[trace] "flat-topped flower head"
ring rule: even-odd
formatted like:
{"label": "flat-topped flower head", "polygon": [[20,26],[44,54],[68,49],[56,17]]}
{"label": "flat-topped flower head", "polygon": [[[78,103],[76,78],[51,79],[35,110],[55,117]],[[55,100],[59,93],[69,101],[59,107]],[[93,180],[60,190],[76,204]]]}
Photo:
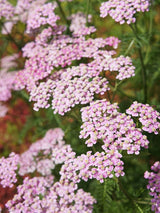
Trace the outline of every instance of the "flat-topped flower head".
{"label": "flat-topped flower head", "polygon": [[1,69],[0,72],[0,101],[6,101],[10,99],[11,97],[11,90],[15,89],[14,84],[14,83],[16,72],[7,72],[7,69]]}
{"label": "flat-topped flower head", "polygon": [[126,112],[130,115],[134,117],[137,117],[139,121],[140,121],[142,125],[142,129],[147,132],[157,134],[160,130],[160,113],[152,108],[152,107],[147,104],[145,104],[139,103],[135,101],[129,108]]}
{"label": "flat-topped flower head", "polygon": [[152,208],[151,208],[155,213],[159,213],[160,211],[160,162],[159,161],[155,162],[151,167],[152,172],[151,170],[151,172],[146,171],[143,178],[148,179],[149,185],[148,183],[147,187],[150,191],[150,193],[149,193],[153,198],[151,200],[152,204]]}
{"label": "flat-topped flower head", "polygon": [[69,158],[73,158],[75,154],[72,150],[70,146],[71,145],[65,145],[65,143],[63,139],[64,134],[62,130],[58,128],[54,129],[50,129],[43,138],[32,144],[29,149],[20,155],[20,160],[19,164],[20,168],[19,169],[19,173],[20,175],[24,175],[28,173],[32,173],[36,171],[43,175],[43,176],[50,175],[56,164],[61,164]]}
{"label": "flat-topped flower head", "polygon": [[0,20],[2,17],[6,17],[4,18],[9,19],[14,16],[14,11],[15,9],[13,5],[11,4],[6,0],[1,0],[0,3]]}
{"label": "flat-topped flower head", "polygon": [[27,31],[28,33],[32,33],[32,31],[37,29],[41,27],[42,26],[46,25],[50,25],[52,27],[56,27],[57,25],[56,23],[59,18],[56,14],[55,16],[54,9],[56,8],[56,4],[48,3],[41,6],[37,7],[32,11],[29,14],[27,22]]}
{"label": "flat-topped flower head", "polygon": [[15,195],[14,196],[12,200],[9,200],[6,204],[7,209],[8,207],[9,212],[21,212],[25,213],[32,212],[43,212],[42,205],[41,207],[42,198],[46,195],[47,191],[47,188],[51,187],[52,182],[48,181],[46,178],[42,177],[35,177],[31,179],[29,179],[28,177],[24,179],[23,184],[18,186],[17,189],[17,194]]}
{"label": "flat-topped flower head", "polygon": [[80,66],[69,68],[60,75],[60,79],[58,81],[52,80],[49,79],[48,81],[44,83],[45,82],[40,83],[39,86],[32,90],[30,100],[35,101],[34,109],[37,110],[40,108],[47,108],[50,106],[49,101],[51,97],[52,99],[52,108],[54,111],[54,113],[58,113],[62,115],[63,115],[67,112],[73,107],[78,104],[84,104],[88,103],[94,99],[94,94],[103,94],[109,89],[107,80],[97,75],[96,70],[93,69],[95,68],[88,67],[84,64],[81,64]]}
{"label": "flat-topped flower head", "polygon": [[64,182],[68,179],[70,181],[74,181],[72,182],[77,183],[82,180],[87,181],[90,179],[96,179],[102,183],[102,181],[103,183],[105,178],[113,178],[114,176],[118,177],[124,175],[123,168],[123,163],[121,159],[122,155],[116,151],[111,150],[107,149],[109,150],[105,152],[97,152],[94,154],[90,151],[77,157],[76,157],[65,162],[60,171],[61,177],[60,181]]}
{"label": "flat-topped flower head", "polygon": [[81,109],[82,115],[82,119],[83,123],[81,127],[82,129],[80,133],[80,138],[87,139],[86,143],[88,147],[92,146],[97,143],[99,139],[104,141],[104,145],[101,146],[106,152],[108,149],[115,150],[126,150],[128,154],[139,154],[140,148],[143,147],[147,148],[149,142],[146,137],[141,133],[141,129],[137,128],[132,118],[124,113],[118,112],[118,107],[116,103],[112,104],[104,99],[103,100],[99,100],[90,103],[90,106],[85,107]]}
{"label": "flat-topped flower head", "polygon": [[92,213],[93,208],[93,204],[97,201],[88,193],[79,188],[77,191],[77,185],[73,183],[69,183],[66,181],[64,185],[59,182],[53,183],[53,179],[50,179],[42,177],[35,177],[31,179],[27,178],[24,179],[23,184],[17,187],[17,194],[13,198],[13,199],[7,202],[6,206],[10,212],[21,212],[26,213],[33,212],[37,212],[41,213],[45,212],[50,213],[65,212],[69,212],[80,213],[78,212]]}
{"label": "flat-topped flower head", "polygon": [[[76,37],[88,35],[96,31],[96,28],[93,26],[86,27],[87,22],[86,24],[86,18],[85,14],[84,14],[80,12],[76,13],[78,14],[72,14],[69,18],[71,21],[70,27],[70,31],[73,32],[73,36],[78,36]],[[88,15],[88,22],[91,22],[91,15]]]}
{"label": "flat-topped flower head", "polygon": [[8,158],[3,158],[5,157],[0,158],[0,184],[4,187],[13,187],[13,184],[17,182],[16,173],[16,172],[18,168],[19,160],[19,155],[15,154],[16,153],[11,153]]}
{"label": "flat-topped flower head", "polygon": [[0,62],[1,66],[0,71],[0,101],[6,101],[10,99],[11,97],[11,90],[14,90],[15,88],[14,84],[16,73],[15,71],[9,71],[9,70],[17,67],[17,63],[14,61],[18,58],[18,54],[12,54],[14,55],[7,56],[2,58]]}
{"label": "flat-topped flower head", "polygon": [[120,23],[121,24],[127,23],[128,24],[134,23],[136,21],[135,14],[135,13],[140,12],[144,12],[149,10],[150,2],[150,0],[110,0],[106,2],[104,2],[102,3],[100,9],[100,16],[104,18],[105,17],[108,15],[110,15],[115,21]]}

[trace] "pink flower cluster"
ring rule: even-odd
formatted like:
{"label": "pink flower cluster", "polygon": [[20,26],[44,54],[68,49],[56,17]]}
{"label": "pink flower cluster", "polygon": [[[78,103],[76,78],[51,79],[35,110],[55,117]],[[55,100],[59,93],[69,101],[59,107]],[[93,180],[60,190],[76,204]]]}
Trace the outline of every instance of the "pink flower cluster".
{"label": "pink flower cluster", "polygon": [[60,18],[53,12],[56,7],[56,4],[48,3],[34,9],[29,15],[27,22],[27,32],[30,33],[34,30],[39,28],[44,25],[48,25],[47,24],[53,27],[56,27],[56,21]]}
{"label": "pink flower cluster", "polygon": [[6,0],[0,0],[0,19],[3,17],[7,18],[5,19],[10,19],[14,14],[14,7]]}
{"label": "pink flower cluster", "polygon": [[[50,102],[52,99],[52,108],[54,109],[54,113],[58,113],[62,115],[68,111],[77,104],[86,104],[93,100],[95,94],[104,94],[109,89],[107,80],[99,76],[102,71],[110,70],[118,72],[117,79],[122,80],[130,77],[134,75],[134,69],[130,58],[121,56],[117,58],[112,57],[115,53],[115,51],[100,50],[108,45],[116,49],[120,41],[115,37],[91,39],[86,40],[83,36],[78,38],[72,38],[68,36],[60,35],[63,32],[64,28],[62,27],[58,29],[57,33],[49,43],[42,46],[41,41],[47,38],[47,32],[49,32],[49,37],[52,36],[52,29],[50,28],[43,30],[38,40],[38,36],[35,42],[28,43],[23,49],[23,55],[29,57],[25,65],[25,69],[19,72],[16,77],[15,83],[18,88],[24,88],[26,85],[29,92],[30,90],[30,101],[35,101],[34,108],[36,111],[40,108],[46,108],[50,107]],[[60,67],[65,67],[72,64],[73,61],[82,59],[80,58],[89,58],[93,60],[87,64],[79,64],[79,66],[75,66],[57,71],[55,70]],[[38,81],[43,79],[46,78],[44,82],[39,83]]]}
{"label": "pink flower cluster", "polygon": [[16,173],[17,169],[18,171],[19,155],[15,154],[16,153],[11,153],[8,158],[3,158],[5,157],[0,158],[0,184],[4,187],[13,187],[13,183],[17,182]]}
{"label": "pink flower cluster", "polygon": [[145,104],[139,103],[135,101],[130,107],[126,112],[132,116],[134,117],[138,117],[138,119],[141,123],[142,125],[142,129],[147,132],[157,134],[160,130],[160,113],[155,110],[150,106],[147,104]]}
{"label": "pink flower cluster", "polygon": [[[96,31],[96,28],[93,26],[87,27],[86,24],[86,17],[83,13],[79,12],[76,14],[72,14],[69,18],[71,21],[70,27],[70,31],[73,32],[73,36],[83,36],[88,35]],[[88,15],[88,21],[91,22],[91,17],[92,16]]]}
{"label": "pink flower cluster", "polygon": [[76,191],[77,187],[78,186],[72,183],[63,185],[61,183],[57,182],[53,184],[44,177],[35,177],[31,179],[25,178],[25,179],[22,185],[18,186],[18,194],[15,195],[14,198],[6,203],[6,206],[10,212],[14,212],[19,213],[21,212],[26,213],[32,212],[45,213],[43,212],[51,213],[55,213],[59,212],[60,213],[68,212],[80,213],[78,212],[87,213],[92,213],[93,205],[96,201],[90,194],[85,192],[81,189]]}
{"label": "pink flower cluster", "polygon": [[116,53],[112,51],[111,52],[105,51],[100,51],[95,53],[95,59],[92,63],[94,64],[95,69],[99,70],[104,71],[116,72],[117,74],[116,79],[121,80],[122,80],[133,77],[135,74],[135,68],[132,64],[132,61],[130,57],[125,57],[121,55],[121,56],[115,58],[114,59],[112,55],[113,55]]}
{"label": "pink flower cluster", "polygon": [[46,1],[47,0],[17,0],[17,5],[15,7],[15,13],[18,17],[19,20],[25,23],[26,23],[27,20],[30,14],[30,12],[31,14],[33,10],[38,7],[43,5]]}
{"label": "pink flower cluster", "polygon": [[118,177],[124,175],[123,168],[123,162],[119,159],[123,156],[117,151],[111,150],[108,150],[108,153],[102,152],[97,152],[94,154],[90,151],[75,158],[65,161],[65,163],[62,167],[60,171],[61,177],[60,181],[64,184],[67,179],[70,181],[73,181],[74,183],[78,183],[81,179],[85,181],[88,181],[88,179],[92,179],[94,178],[101,182],[102,183],[103,182],[105,178],[113,178],[114,176]]}
{"label": "pink flower cluster", "polygon": [[41,177],[35,177],[31,179],[28,178],[28,177],[24,179],[23,184],[18,186],[17,189],[18,194],[14,195],[13,199],[8,201],[6,204],[7,209],[8,207],[9,212],[13,212],[17,213],[24,212],[22,213],[36,212],[43,213],[44,211],[41,206],[43,195],[44,197],[47,191],[47,188],[51,187],[51,183],[48,182],[45,178]]}
{"label": "pink flower cluster", "polygon": [[103,100],[99,100],[90,103],[90,106],[85,107],[81,109],[82,115],[82,119],[83,123],[81,127],[82,129],[80,133],[80,138],[87,139],[86,143],[88,147],[92,146],[98,142],[98,140],[103,140],[102,148],[104,149],[106,153],[110,150],[116,151],[121,150],[126,150],[128,154],[139,154],[140,148],[142,147],[147,148],[149,142],[146,136],[141,134],[141,129],[137,128],[136,129],[136,125],[132,119],[131,116],[127,116],[125,113],[121,113],[117,111],[118,107],[116,103],[112,104],[104,99]]}
{"label": "pink flower cluster", "polygon": [[100,9],[100,16],[104,18],[105,17],[108,15],[110,15],[115,21],[120,23],[121,24],[127,23],[128,24],[134,23],[136,20],[136,18],[134,16],[136,12],[144,12],[149,10],[150,2],[150,0],[120,0],[122,1],[116,0],[110,0],[106,2],[104,2],[102,3]]}
{"label": "pink flower cluster", "polygon": [[15,54],[11,56],[7,56],[1,59],[1,63],[0,76],[0,101],[7,101],[11,96],[11,90],[14,89],[15,89],[14,84],[14,83],[16,72],[8,72],[9,69],[17,66],[17,65],[14,60],[19,56],[16,54]]}
{"label": "pink flower cluster", "polygon": [[46,83],[40,83],[39,87],[31,92],[30,100],[36,101],[35,106],[34,104],[34,109],[37,110],[44,107],[46,108],[50,106],[48,101],[51,95],[52,95],[53,100],[52,101],[52,108],[54,109],[54,113],[58,113],[62,115],[68,111],[77,104],[84,104],[88,103],[93,100],[94,96],[94,93],[98,93],[102,94],[109,89],[107,84],[108,82],[106,79],[98,76],[94,76],[96,75],[94,69],[88,68],[86,65],[82,64],[80,66],[76,67],[68,68],[66,71],[61,74],[61,78],[60,80],[56,82],[49,79]]}
{"label": "pink flower cluster", "polygon": [[63,140],[63,136],[64,134],[62,130],[58,128],[55,129],[51,129],[46,133],[45,137],[38,141],[32,144],[28,150],[22,154],[20,156],[19,166],[20,164],[19,173],[19,174],[23,176],[25,174],[34,172],[35,170],[44,176],[51,175],[51,170],[54,169],[55,165],[57,164],[61,164],[69,158],[73,158],[75,154],[76,153],[73,153],[71,148],[70,145],[65,145],[64,141]]}
{"label": "pink flower cluster", "polygon": [[160,162],[158,161],[154,163],[154,164],[151,168],[152,172],[150,172],[146,171],[144,175],[145,179],[148,179],[149,181],[149,185],[148,183],[147,187],[150,191],[150,193],[149,193],[153,198],[151,199],[152,205],[152,211],[156,212],[154,213],[159,213],[160,211]]}

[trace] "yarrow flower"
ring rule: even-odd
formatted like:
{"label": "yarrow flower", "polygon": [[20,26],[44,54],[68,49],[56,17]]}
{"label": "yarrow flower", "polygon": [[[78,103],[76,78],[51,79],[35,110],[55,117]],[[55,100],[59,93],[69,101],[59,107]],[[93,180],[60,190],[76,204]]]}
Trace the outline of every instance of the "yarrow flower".
{"label": "yarrow flower", "polygon": [[160,211],[160,162],[158,161],[154,163],[152,167],[151,165],[151,169],[152,171],[150,172],[146,171],[143,178],[148,179],[149,183],[147,186],[147,187],[150,191],[150,193],[149,193],[153,198],[151,199],[152,205],[152,211],[156,212],[154,213],[159,213]]}
{"label": "yarrow flower", "polygon": [[26,23],[29,16],[32,11],[36,8],[43,5],[46,1],[47,0],[18,0],[16,5],[15,8],[15,13],[18,17],[19,20],[25,23]]}
{"label": "yarrow flower", "polygon": [[6,0],[0,0],[0,19],[3,17],[7,18],[5,19],[10,19],[14,14],[14,7]]}
{"label": "yarrow flower", "polygon": [[[83,13],[79,12],[76,14],[72,14],[69,18],[71,21],[70,27],[70,31],[73,32],[73,36],[78,36],[76,37],[81,36],[88,35],[96,31],[96,28],[93,26],[87,27],[86,24],[86,17]],[[91,22],[91,15],[88,15],[88,22]]]}
{"label": "yarrow flower", "polygon": [[48,3],[34,9],[29,15],[27,22],[27,32],[30,33],[34,30],[39,28],[44,25],[48,25],[47,24],[53,27],[56,27],[56,21],[60,18],[53,12],[56,7],[56,4]]}
{"label": "yarrow flower", "polygon": [[65,143],[63,139],[64,134],[62,130],[58,128],[54,129],[49,129],[45,136],[45,137],[31,145],[29,149],[25,152],[20,155],[20,159],[19,166],[20,166],[19,170],[19,174],[22,175],[36,171],[45,176],[50,175],[56,164],[61,164],[69,158],[73,158],[75,154],[76,153],[73,153],[71,148],[70,145],[65,145]]}
{"label": "yarrow flower", "polygon": [[16,72],[14,71],[8,72],[9,69],[17,66],[16,62],[14,61],[18,56],[19,55],[15,54],[11,56],[7,56],[1,59],[1,63],[0,76],[0,101],[8,101],[11,96],[11,90],[15,90],[14,83]]}
{"label": "yarrow flower", "polygon": [[112,104],[104,99],[103,100],[99,100],[90,103],[90,106],[85,107],[81,109],[82,115],[82,119],[83,123],[81,127],[82,129],[80,132],[80,138],[88,139],[86,141],[87,146],[92,146],[98,142],[98,140],[103,140],[104,145],[101,146],[107,153],[108,149],[110,150],[126,150],[128,154],[139,154],[140,148],[142,147],[147,148],[149,142],[146,136],[141,134],[141,129],[137,128],[132,118],[124,113],[118,112],[118,107],[116,103]]}
{"label": "yarrow flower", "polygon": [[53,100],[52,101],[52,108],[54,109],[54,113],[58,113],[62,115],[68,111],[77,104],[84,104],[88,103],[93,100],[94,96],[94,93],[98,93],[103,94],[109,89],[107,85],[108,81],[104,78],[95,75],[94,69],[93,71],[85,65],[81,64],[81,66],[77,67],[68,68],[66,71],[61,74],[61,79],[57,82],[49,80],[45,83],[40,83],[39,88],[38,86],[36,90],[32,90],[30,98],[30,100],[36,101],[36,104],[34,106],[35,111],[41,107],[45,107],[45,108],[49,107],[49,103],[48,101],[51,95],[52,95]]}
{"label": "yarrow flower", "polygon": [[19,159],[19,155],[15,154],[16,153],[11,153],[8,158],[3,158],[5,157],[0,158],[0,184],[4,187],[11,187],[9,188],[13,187],[13,184],[17,182],[16,173],[16,172],[18,168]]}
{"label": "yarrow flower", "polygon": [[[30,92],[30,101],[35,101],[34,108],[35,110],[39,110],[39,108],[46,108],[50,107],[50,102],[55,113],[64,114],[77,104],[86,104],[93,100],[95,94],[103,94],[109,89],[108,85],[108,81],[100,76],[101,72],[109,70],[117,72],[118,74],[116,78],[122,80],[130,77],[134,75],[134,69],[130,58],[121,56],[117,58],[112,57],[115,53],[115,51],[100,50],[107,45],[117,49],[119,41],[116,37],[111,37],[104,39],[100,38],[94,39],[85,39],[83,36],[79,38],[72,38],[68,36],[58,35],[53,37],[52,41],[47,46],[47,42],[43,47],[39,42],[39,38],[34,42],[28,43],[23,49],[23,55],[29,57],[25,65],[25,69],[19,72],[18,73],[15,80],[15,85],[21,89],[26,86],[28,91]],[[79,64],[79,66],[73,66],[69,68],[64,67],[71,65],[72,61],[81,59],[82,58],[90,58],[93,60],[87,64]],[[49,36],[53,34],[50,27],[46,31],[47,33],[49,29]],[[44,82],[40,82],[38,81],[46,78]],[[65,69],[55,70],[60,67]],[[59,34],[63,28],[60,28]],[[43,39],[42,33],[40,37]],[[45,36],[46,33],[43,31]]]}
{"label": "yarrow flower", "polygon": [[123,168],[123,163],[121,160],[122,155],[116,151],[112,150],[108,150],[108,153],[102,152],[97,152],[94,154],[90,151],[86,153],[72,159],[67,160],[63,166],[62,167],[60,171],[61,176],[60,180],[63,184],[68,179],[69,181],[73,181],[75,183],[79,183],[81,179],[85,181],[87,181],[90,179],[96,179],[102,183],[102,181],[103,183],[105,178],[113,178],[114,176],[118,177],[124,175]]}
{"label": "yarrow flower", "polygon": [[137,117],[139,121],[140,121],[142,125],[142,129],[147,132],[157,134],[160,130],[160,113],[152,108],[152,107],[147,104],[145,104],[139,103],[135,101],[130,107],[130,108],[126,110],[127,114],[129,114],[134,117]]}
{"label": "yarrow flower", "polygon": [[10,212],[21,212],[25,213],[32,212],[37,212],[41,213],[45,212],[50,213],[65,212],[69,212],[80,213],[78,212],[92,213],[93,205],[96,201],[90,194],[85,192],[82,189],[76,190],[78,186],[72,183],[63,185],[58,182],[52,184],[52,182],[43,177],[35,177],[31,179],[25,178],[23,184],[17,187],[18,193],[14,197],[14,198],[6,203],[6,206]]}
{"label": "yarrow flower", "polygon": [[110,15],[115,21],[120,23],[121,24],[127,23],[128,24],[134,23],[136,20],[135,16],[134,16],[136,12],[144,12],[149,10],[150,2],[150,0],[120,0],[122,1],[116,0],[110,0],[106,2],[104,2],[102,3],[100,9],[100,16],[104,18],[105,17],[108,15]]}
{"label": "yarrow flower", "polygon": [[51,187],[51,183],[48,182],[45,178],[41,177],[35,177],[31,179],[29,179],[28,177],[24,179],[23,184],[18,186],[17,188],[17,192],[18,192],[14,197],[14,198],[6,203],[6,207],[8,208],[9,212],[22,212],[26,213],[31,212],[43,212],[43,210],[41,206],[42,199],[45,195],[47,191],[47,188]]}
{"label": "yarrow flower", "polygon": [[3,57],[0,61],[1,66],[0,73],[0,101],[7,101],[11,96],[11,90],[14,89],[15,89],[14,84],[14,83],[16,72],[14,71],[9,72],[11,71],[9,70],[17,67],[17,63],[14,61],[18,58],[18,54],[14,54],[12,55]]}

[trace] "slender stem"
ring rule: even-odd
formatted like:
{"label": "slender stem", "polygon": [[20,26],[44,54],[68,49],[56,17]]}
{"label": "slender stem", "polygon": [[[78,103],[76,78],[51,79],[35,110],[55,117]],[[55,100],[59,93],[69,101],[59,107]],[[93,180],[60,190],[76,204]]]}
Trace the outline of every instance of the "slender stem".
{"label": "slender stem", "polygon": [[123,92],[122,90],[118,89],[117,90],[118,92],[122,94],[122,95],[127,97],[128,99],[133,100],[135,98],[132,96],[130,96]]}
{"label": "slender stem", "polygon": [[106,200],[105,202],[106,196],[106,179],[104,179],[104,183],[103,196],[103,212],[105,212],[105,204]]}
{"label": "slender stem", "polygon": [[154,203],[144,201],[134,200],[136,203],[147,205],[152,205]]}
{"label": "slender stem", "polygon": [[113,94],[112,98],[110,102],[113,103],[116,93],[120,84],[122,84],[123,80],[121,81],[117,83],[117,81],[113,90]]}
{"label": "slender stem", "polygon": [[134,38],[130,43],[125,53],[124,52],[125,57],[131,49],[135,41]]}
{"label": "slender stem", "polygon": [[148,102],[147,101],[147,73],[146,72],[144,63],[141,49],[140,47],[138,50],[140,58],[142,69],[142,73],[143,83],[144,97],[144,103]]}
{"label": "slender stem", "polygon": [[21,50],[21,45],[20,47],[19,43],[17,43],[17,42],[11,35],[8,31],[4,24],[4,22],[3,24],[1,20],[0,22],[3,26],[3,27],[5,30],[9,39],[17,46],[18,50]]}
{"label": "slender stem", "polygon": [[107,93],[109,101],[111,102],[111,99],[109,91],[107,89]]}
{"label": "slender stem", "polygon": [[90,0],[87,0],[87,4],[86,17],[86,23],[88,27],[88,17],[90,4]]}
{"label": "slender stem", "polygon": [[[149,39],[148,43],[149,43],[147,48],[146,53],[144,60],[144,62],[145,66],[148,62],[149,58],[148,55],[149,57],[150,47],[150,42],[152,35],[153,21],[153,17],[152,10],[150,10],[150,14],[149,27],[149,36],[147,37],[149,37],[148,41]],[[152,0],[151,2],[151,8],[152,6]]]}
{"label": "slender stem", "polygon": [[60,0],[56,0],[57,3],[60,11],[64,20],[69,27],[70,23],[66,16],[64,11],[62,7],[60,2],[58,1]]}
{"label": "slender stem", "polygon": [[64,126],[63,126],[60,118],[58,114],[54,114],[54,117],[56,121],[58,126],[63,130],[64,130]]}
{"label": "slender stem", "polygon": [[125,189],[122,184],[120,180],[120,178],[118,184],[119,182],[119,186],[121,190],[128,199],[129,200],[130,200],[133,205],[134,206],[138,209],[140,213],[143,213],[143,211],[138,205],[132,198]]}
{"label": "slender stem", "polygon": [[[148,91],[147,84],[147,76],[146,69],[143,58],[142,50],[140,45],[137,41],[138,47],[138,53],[140,58],[141,66],[142,75],[143,87],[144,100],[142,101],[145,103],[147,103],[147,89]],[[130,26],[134,34],[138,41],[140,40],[138,35],[137,33],[137,29],[135,26],[135,30],[131,24]]]}

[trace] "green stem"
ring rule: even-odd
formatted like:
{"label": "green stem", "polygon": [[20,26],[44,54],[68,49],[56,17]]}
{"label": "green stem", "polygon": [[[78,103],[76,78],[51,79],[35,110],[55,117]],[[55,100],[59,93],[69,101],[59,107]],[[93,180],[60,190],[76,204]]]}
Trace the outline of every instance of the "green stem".
{"label": "green stem", "polygon": [[107,89],[107,93],[109,101],[111,102],[111,98],[108,90]]}
{"label": "green stem", "polygon": [[86,17],[86,23],[88,27],[88,17],[90,4],[90,0],[87,0],[87,4]]}
{"label": "green stem", "polygon": [[104,183],[103,196],[103,212],[105,212],[105,205],[106,199],[105,201],[106,197],[106,180],[105,178]]}
{"label": "green stem", "polygon": [[60,11],[65,22],[66,22],[67,26],[71,25],[70,24],[69,20],[68,20],[62,7],[60,2],[58,1],[60,0],[56,0],[57,3]]}
{"label": "green stem", "polygon": [[130,43],[125,53],[124,52],[125,57],[131,49],[135,41],[134,38]]}
{"label": "green stem", "polygon": [[113,90],[113,94],[112,98],[110,102],[113,103],[116,93],[120,84],[122,84],[123,81],[118,82],[117,84],[117,81]]}
{"label": "green stem", "polygon": [[147,77],[146,68],[144,64],[143,56],[141,47],[139,43],[139,39],[140,40],[138,35],[137,33],[137,29],[135,24],[135,30],[134,28],[131,24],[130,26],[131,28],[138,42],[137,41],[138,48],[138,52],[141,64],[142,79],[143,83],[143,90],[144,98],[143,102],[146,103],[147,103],[147,89],[148,91],[147,84]]}
{"label": "green stem", "polygon": [[140,213],[143,213],[143,211],[140,207],[132,198],[125,189],[122,184],[120,180],[120,178],[118,184],[119,182],[119,186],[121,190],[127,198],[129,200],[130,200],[133,205],[134,206],[138,209]]}
{"label": "green stem", "polygon": [[58,114],[54,114],[54,117],[57,123],[58,127],[59,127],[63,130],[65,130],[63,125],[62,124],[61,120]]}
{"label": "green stem", "polygon": [[144,201],[134,200],[136,203],[147,205],[152,205],[154,203]]}
{"label": "green stem", "polygon": [[122,95],[127,97],[129,99],[133,101],[134,97],[132,96],[130,96],[125,93],[119,89],[117,89],[118,92],[122,94]]}
{"label": "green stem", "polygon": [[[148,43],[149,43],[147,48],[146,53],[144,60],[144,62],[145,66],[148,62],[149,58],[150,46],[150,42],[152,35],[153,21],[153,17],[152,10],[150,10],[150,14],[149,27],[149,36],[147,37],[149,37],[148,41],[149,39]],[[152,5],[151,6],[152,8]]]}
{"label": "green stem", "polygon": [[4,22],[3,24],[1,20],[0,22],[3,26],[3,27],[7,33],[7,35],[8,39],[12,41],[17,47],[20,52],[21,50],[21,46],[20,46],[18,42],[17,44],[17,42],[11,35],[8,31],[4,24]]}

